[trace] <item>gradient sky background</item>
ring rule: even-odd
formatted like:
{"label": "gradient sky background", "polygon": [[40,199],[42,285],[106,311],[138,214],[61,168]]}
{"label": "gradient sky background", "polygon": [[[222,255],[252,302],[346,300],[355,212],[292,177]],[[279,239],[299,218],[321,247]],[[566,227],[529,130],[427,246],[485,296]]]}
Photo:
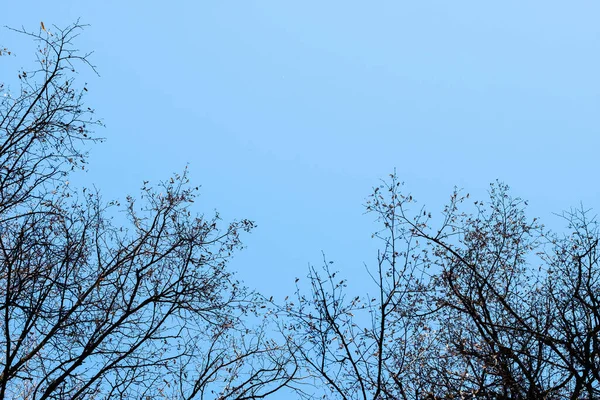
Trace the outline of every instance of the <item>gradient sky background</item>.
{"label": "gradient sky background", "polygon": [[[323,250],[357,289],[365,279],[364,263],[374,265],[377,243],[370,239],[373,216],[363,215],[363,204],[372,187],[394,170],[419,202],[440,209],[456,184],[477,198],[485,197],[488,184],[497,178],[511,185],[514,194],[529,200],[531,216],[540,216],[552,226],[562,224],[552,213],[582,204],[600,209],[598,151],[600,144],[600,4],[596,1],[327,1],[2,1],[0,24],[37,30],[41,21],[63,27],[78,19],[91,25],[77,41],[79,49],[95,52],[92,59],[102,77],[83,71],[90,93],[87,102],[105,122],[107,128],[96,131],[108,141],[91,149],[90,172],[74,180],[79,185],[97,185],[107,200],[137,193],[142,181],[166,179],[189,163],[192,182],[203,186],[197,212],[219,210],[224,219],[251,218],[259,227],[244,239],[248,247],[230,265],[249,286],[280,299],[293,290],[295,277],[305,277],[308,264],[320,264]],[[18,57],[0,59],[0,77],[15,73],[18,66],[30,66],[33,58],[29,41],[4,29],[0,29],[0,45],[11,47]]]}

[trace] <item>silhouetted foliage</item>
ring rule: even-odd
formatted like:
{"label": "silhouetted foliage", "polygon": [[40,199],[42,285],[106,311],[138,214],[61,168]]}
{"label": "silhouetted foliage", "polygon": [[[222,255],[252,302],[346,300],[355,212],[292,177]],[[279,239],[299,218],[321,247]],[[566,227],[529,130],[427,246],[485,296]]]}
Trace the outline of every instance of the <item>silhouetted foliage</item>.
{"label": "silhouetted foliage", "polygon": [[489,201],[468,201],[469,197],[455,190],[436,227],[431,212],[418,206],[412,196],[402,192],[403,186],[393,174],[389,181],[375,188],[366,205],[367,211],[375,215],[381,229],[373,235],[383,243],[375,267],[368,270],[377,291],[373,297],[348,296],[347,282],[326,263],[322,270],[310,268],[311,292],[298,291],[296,298],[279,309],[288,319],[282,326],[306,371],[305,379],[315,379],[325,389],[324,397],[347,399],[589,399],[600,397],[600,272],[597,247],[600,236],[595,219],[582,209],[563,214],[570,232],[563,237],[547,231],[537,220],[525,217],[525,201],[510,196],[507,185],[498,183],[491,185]]}
{"label": "silhouetted foliage", "polygon": [[[432,214],[406,193],[395,175],[372,191],[365,209],[376,218],[379,228],[372,236],[382,243],[375,264],[367,268],[374,294],[365,296],[353,289],[325,259],[323,268],[310,267],[308,292],[300,287],[279,306],[244,288],[227,268],[227,262],[241,246],[240,234],[255,227],[252,221],[242,220],[223,225],[218,215],[207,217],[192,212],[196,189],[189,185],[187,171],[153,187],[145,181],[138,198],[128,196],[124,204],[103,201],[97,191],[73,189],[67,180],[73,170],[86,167],[86,146],[98,141],[89,129],[98,124],[83,100],[88,89],[74,80],[77,66],[95,67],[72,46],[81,25],[50,31],[42,24],[39,33],[17,31],[39,42],[36,69],[18,71],[19,89],[0,84],[0,398],[45,399],[264,398],[285,387],[304,398],[389,399],[586,399],[600,398],[600,273],[597,250],[600,233],[595,219],[583,208],[562,214],[568,225],[568,235],[556,235],[525,215],[526,202],[510,195],[508,186],[497,182],[490,186],[489,201],[473,201],[456,190],[440,214]],[[277,322],[285,340],[276,344],[271,323]],[[13,51],[2,47],[0,56],[14,57]]]}
{"label": "silhouetted foliage", "polygon": [[[116,202],[104,203],[96,191],[72,189],[67,180],[71,171],[86,166],[85,144],[98,141],[89,130],[94,126],[93,111],[82,102],[88,88],[75,82],[75,68],[82,66],[93,68],[88,59],[73,47],[73,41],[83,27],[77,23],[64,29],[54,27],[52,32],[43,25],[38,33],[19,31],[39,43],[36,69],[19,71],[20,88],[1,87],[0,113],[0,399],[53,399],[260,398],[286,384],[292,375],[284,367],[291,356],[267,338],[261,327],[245,327],[242,317],[255,314],[260,300],[238,283],[225,266],[235,250],[241,247],[240,234],[251,230],[255,224],[247,219],[221,226],[220,218],[192,214],[191,206],[197,189],[189,186],[186,172],[152,188],[146,181],[138,199],[128,196],[123,208]],[[123,211],[118,219],[109,217],[114,209]],[[11,56],[7,49],[2,55]]]}

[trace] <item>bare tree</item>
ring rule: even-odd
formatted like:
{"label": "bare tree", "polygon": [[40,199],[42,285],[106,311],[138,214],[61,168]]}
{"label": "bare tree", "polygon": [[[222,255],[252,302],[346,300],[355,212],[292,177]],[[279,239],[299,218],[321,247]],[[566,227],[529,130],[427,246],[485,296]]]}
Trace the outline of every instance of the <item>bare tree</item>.
{"label": "bare tree", "polygon": [[[545,230],[538,220],[525,217],[525,201],[511,197],[507,186],[498,182],[491,185],[489,202],[468,202],[469,196],[454,192],[436,227],[431,212],[417,205],[411,194],[402,194],[402,185],[393,174],[389,181],[375,188],[366,205],[367,211],[375,214],[382,229],[373,235],[383,242],[375,268],[368,269],[376,290],[376,296],[346,296],[348,284],[325,263],[322,273],[312,267],[309,276],[312,290],[306,294],[299,289],[296,298],[279,309],[289,318],[282,326],[303,364],[306,379],[313,379],[326,389],[325,396],[346,399],[468,399],[591,399],[600,396],[599,296],[600,272],[597,249],[600,236],[595,220],[583,209],[564,214],[570,233],[561,237]],[[301,392],[307,398],[315,393]]]}
{"label": "bare tree", "polygon": [[[77,24],[50,32],[43,24],[38,33],[19,30],[39,43],[36,69],[18,71],[19,89],[1,86],[0,113],[0,398],[47,399],[137,398],[261,398],[285,385],[294,375],[292,356],[266,336],[261,325],[246,326],[245,315],[257,315],[261,305],[257,296],[245,289],[226,268],[227,261],[241,245],[240,234],[251,230],[255,224],[247,220],[235,221],[222,227],[219,216],[208,217],[193,214],[191,208],[197,188],[190,187],[186,171],[153,188],[146,182],[138,199],[129,196],[122,208],[118,202],[105,203],[96,191],[71,189],[68,179],[70,171],[86,166],[85,144],[96,142],[89,129],[94,126],[93,111],[82,102],[88,88],[74,79],[77,66],[94,67],[72,44],[83,26]],[[112,218],[116,209],[124,212],[125,217]]]}

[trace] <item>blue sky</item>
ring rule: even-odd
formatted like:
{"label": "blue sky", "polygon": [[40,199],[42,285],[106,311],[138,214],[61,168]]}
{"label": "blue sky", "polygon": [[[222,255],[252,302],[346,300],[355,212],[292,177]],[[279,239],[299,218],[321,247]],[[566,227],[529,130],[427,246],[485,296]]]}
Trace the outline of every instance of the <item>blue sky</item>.
{"label": "blue sky", "polygon": [[[77,184],[96,185],[107,199],[135,195],[143,180],[161,181],[189,164],[192,182],[203,186],[197,212],[220,211],[224,219],[251,218],[259,226],[245,241],[248,247],[230,265],[248,285],[281,298],[292,290],[295,276],[305,276],[308,263],[320,264],[322,250],[358,286],[364,279],[364,263],[374,264],[376,245],[370,238],[373,217],[363,215],[363,202],[374,186],[394,169],[419,201],[440,208],[456,184],[477,197],[484,197],[489,183],[498,178],[511,186],[514,194],[530,200],[530,214],[558,224],[552,213],[583,203],[598,210],[600,203],[597,156],[600,145],[600,44],[599,3],[590,1],[413,1],[169,1],[62,1],[5,2],[0,17],[0,25],[38,30],[39,24],[64,26],[79,18],[90,26],[77,41],[79,49],[91,51],[101,77],[81,71],[81,79],[89,82],[89,103],[103,119],[107,128],[96,131],[108,141],[91,149],[90,172],[76,179]],[[15,72],[14,66],[29,66],[33,56],[24,40],[2,28],[0,43],[11,48],[18,56],[0,64],[0,76]]]}

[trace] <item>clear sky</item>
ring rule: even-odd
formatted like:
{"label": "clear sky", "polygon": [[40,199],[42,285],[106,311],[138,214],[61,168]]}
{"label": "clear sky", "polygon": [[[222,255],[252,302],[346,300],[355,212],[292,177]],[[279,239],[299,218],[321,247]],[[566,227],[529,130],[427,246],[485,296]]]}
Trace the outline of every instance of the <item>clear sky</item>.
{"label": "clear sky", "polygon": [[[600,146],[600,4],[596,1],[323,1],[222,1],[3,1],[0,24],[37,30],[41,21],[63,27],[79,18],[90,26],[76,42],[83,51],[95,51],[92,59],[102,77],[82,72],[90,90],[87,102],[107,124],[96,132],[108,141],[91,149],[90,171],[76,183],[97,186],[107,199],[135,195],[143,180],[162,180],[190,165],[192,183],[202,185],[198,212],[220,211],[224,219],[250,218],[259,226],[245,241],[248,247],[230,265],[248,285],[280,298],[293,289],[294,276],[305,276],[308,264],[320,264],[322,250],[358,286],[365,277],[363,263],[374,264],[376,243],[371,240],[372,216],[363,215],[363,203],[371,188],[394,169],[420,203],[441,206],[456,185],[481,198],[489,184],[497,178],[511,185],[514,194],[530,200],[530,214],[553,222],[552,213],[580,204],[600,209],[598,150]],[[29,66],[33,56],[23,39],[1,28],[0,43],[18,54],[10,61],[0,60],[0,76],[15,72],[14,65]]]}

